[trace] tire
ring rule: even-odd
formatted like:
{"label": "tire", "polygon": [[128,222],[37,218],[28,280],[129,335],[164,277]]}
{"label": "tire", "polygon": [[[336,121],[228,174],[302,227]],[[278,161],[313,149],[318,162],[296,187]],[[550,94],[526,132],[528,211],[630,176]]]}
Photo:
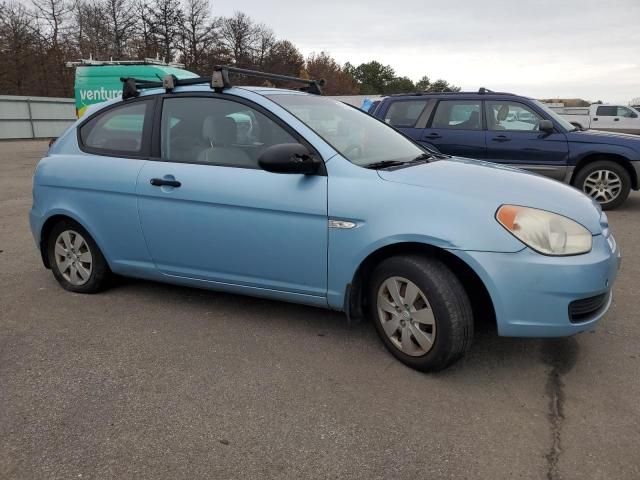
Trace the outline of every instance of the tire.
{"label": "tire", "polygon": [[[434,258],[416,255],[391,257],[381,262],[373,271],[367,297],[370,316],[383,343],[392,354],[407,366],[423,372],[442,370],[461,358],[470,348],[473,335],[473,317],[472,308],[466,292],[459,279],[445,264]],[[390,311],[398,302],[394,301],[392,290],[397,284],[400,303],[409,302],[409,308],[395,309],[395,315]],[[420,291],[415,294],[415,287]],[[415,300],[407,298],[413,296]]]}
{"label": "tire", "polygon": [[84,228],[72,220],[63,220],[56,224],[52,229],[47,239],[47,253],[52,272],[55,278],[64,289],[72,292],[89,294],[99,292],[108,287],[112,274],[104,257],[94,240]]}
{"label": "tire", "polygon": [[610,210],[619,207],[627,198],[631,189],[631,179],[627,170],[621,165],[615,162],[607,160],[600,160],[588,164],[579,170],[574,178],[573,185],[595,200],[599,202],[603,210]]}

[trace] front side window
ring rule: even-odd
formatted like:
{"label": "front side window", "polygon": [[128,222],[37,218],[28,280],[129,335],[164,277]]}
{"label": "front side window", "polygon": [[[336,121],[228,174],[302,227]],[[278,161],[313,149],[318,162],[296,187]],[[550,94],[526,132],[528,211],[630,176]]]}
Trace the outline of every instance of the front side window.
{"label": "front side window", "polygon": [[502,130],[523,131],[538,131],[541,118],[538,114],[525,105],[516,102],[502,101],[485,101],[486,116],[489,130],[496,131]]}
{"label": "front side window", "polygon": [[218,98],[196,97],[176,97],[165,99],[163,103],[161,133],[161,157],[165,160],[180,162],[199,163],[248,168],[259,168],[258,159],[265,149],[276,144],[289,143],[297,143],[296,139],[275,122],[258,111],[242,103]]}
{"label": "front side window", "polygon": [[368,165],[382,161],[402,161],[411,160],[426,152],[392,128],[362,111],[329,98],[311,95],[297,94],[274,94],[267,97],[281,106],[304,123],[329,144],[346,159],[357,165],[365,167]]}
{"label": "front side window", "polygon": [[472,130],[479,130],[482,128],[480,111],[480,101],[467,101],[445,100],[439,102],[430,128],[449,129]]}
{"label": "front side window", "polygon": [[138,101],[130,104],[125,104],[108,110],[94,117],[80,127],[80,135],[84,146],[94,150],[101,150],[106,153],[141,154],[143,144],[143,128],[150,101]]}
{"label": "front side window", "polygon": [[427,101],[425,100],[411,100],[409,101],[396,101],[391,104],[385,116],[385,122],[396,127],[414,127],[418,119],[426,107]]}
{"label": "front side window", "polygon": [[575,131],[578,129],[568,121],[559,115],[545,104],[537,100],[533,100],[533,103],[540,109],[545,112],[548,117],[556,124],[560,125],[567,131]]}
{"label": "front side window", "polygon": [[618,108],[617,106],[617,116],[621,117],[630,118],[637,118],[637,115],[630,109],[626,107],[619,106]]}

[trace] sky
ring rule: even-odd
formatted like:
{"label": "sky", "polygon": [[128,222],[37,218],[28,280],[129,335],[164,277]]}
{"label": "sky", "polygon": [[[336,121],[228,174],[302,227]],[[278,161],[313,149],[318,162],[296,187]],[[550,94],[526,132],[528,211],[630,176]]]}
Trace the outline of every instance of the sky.
{"label": "sky", "polygon": [[432,80],[442,78],[466,90],[475,90],[482,86],[497,91],[506,91],[539,98],[580,98],[627,104],[640,96],[640,0],[443,0],[365,1],[333,0],[311,1],[289,0],[238,0],[226,2],[212,0],[212,14],[228,16],[239,10],[272,28],[277,36],[293,41],[304,54],[326,51],[341,63],[348,61],[355,65],[375,59],[394,68],[397,75],[410,77],[414,82],[426,74]]}

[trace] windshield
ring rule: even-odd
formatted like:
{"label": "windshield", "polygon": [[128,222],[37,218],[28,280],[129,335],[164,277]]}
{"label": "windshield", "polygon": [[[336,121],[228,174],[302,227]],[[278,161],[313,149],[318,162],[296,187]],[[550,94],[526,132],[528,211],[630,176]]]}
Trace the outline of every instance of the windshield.
{"label": "windshield", "polygon": [[309,95],[289,94],[276,94],[267,96],[291,113],[308,126],[350,162],[363,167],[383,161],[410,161],[426,152],[421,149],[395,130],[360,110],[328,98]]}
{"label": "windshield", "polygon": [[548,114],[554,121],[562,126],[565,130],[570,131],[575,131],[578,129],[568,121],[559,115],[543,103],[537,100],[534,100],[534,103]]}

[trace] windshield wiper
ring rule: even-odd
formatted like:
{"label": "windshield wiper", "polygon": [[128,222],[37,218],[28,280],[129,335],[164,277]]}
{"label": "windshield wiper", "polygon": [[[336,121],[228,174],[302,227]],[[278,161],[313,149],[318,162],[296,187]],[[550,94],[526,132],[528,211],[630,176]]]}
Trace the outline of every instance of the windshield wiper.
{"label": "windshield wiper", "polygon": [[421,161],[427,160],[434,157],[434,154],[425,152],[417,156],[413,159],[410,161],[405,163],[415,163]]}
{"label": "windshield wiper", "polygon": [[410,160],[405,161],[395,160],[386,160],[372,163],[365,166],[365,168],[374,169],[378,169],[391,167],[400,166],[412,165],[417,163],[421,163],[433,157],[434,155],[430,153],[423,153]]}
{"label": "windshield wiper", "polygon": [[385,160],[383,161],[373,162],[373,163],[365,165],[365,168],[372,169],[377,169],[403,165],[408,162],[404,161],[392,160]]}

